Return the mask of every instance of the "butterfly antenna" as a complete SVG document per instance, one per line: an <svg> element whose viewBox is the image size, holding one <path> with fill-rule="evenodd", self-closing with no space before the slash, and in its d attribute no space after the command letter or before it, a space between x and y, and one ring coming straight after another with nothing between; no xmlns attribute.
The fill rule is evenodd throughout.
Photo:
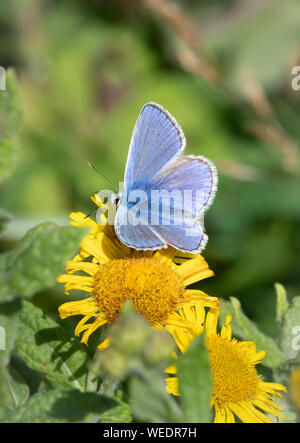
<svg viewBox="0 0 300 443"><path fill-rule="evenodd" d="M96 212L97 212L98 208L95 209L95 210L86 215L85 215L84 219L87 219L88 218Z"/></svg>
<svg viewBox="0 0 300 443"><path fill-rule="evenodd" d="M100 175L115 188L118 193L118 189L116 185L108 178L103 174L90 162L88 162L88 166L92 169L94 170Z"/></svg>

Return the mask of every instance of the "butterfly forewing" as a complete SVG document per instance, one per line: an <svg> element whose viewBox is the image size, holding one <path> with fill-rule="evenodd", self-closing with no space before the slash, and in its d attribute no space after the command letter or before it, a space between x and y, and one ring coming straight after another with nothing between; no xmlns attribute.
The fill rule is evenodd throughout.
<svg viewBox="0 0 300 443"><path fill-rule="evenodd" d="M159 171L175 156L184 150L185 144L184 134L175 119L165 110L160 105L150 102L144 106L139 116L134 129L130 145L128 157L125 172L125 186L129 191L138 188L142 189L150 180Z"/></svg>

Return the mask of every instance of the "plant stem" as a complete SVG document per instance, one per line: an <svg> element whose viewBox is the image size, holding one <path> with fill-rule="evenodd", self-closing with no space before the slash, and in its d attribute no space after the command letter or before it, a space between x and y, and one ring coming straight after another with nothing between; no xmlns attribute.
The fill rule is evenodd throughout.
<svg viewBox="0 0 300 443"><path fill-rule="evenodd" d="M100 387L98 392L99 394L104 395L108 397L112 397L120 382L120 380L116 378L109 375L106 375L103 379Z"/></svg>

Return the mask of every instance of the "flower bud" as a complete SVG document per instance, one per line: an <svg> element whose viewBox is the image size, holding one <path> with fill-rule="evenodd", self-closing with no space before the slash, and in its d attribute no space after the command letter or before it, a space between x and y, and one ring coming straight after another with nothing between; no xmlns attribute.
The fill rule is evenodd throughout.
<svg viewBox="0 0 300 443"><path fill-rule="evenodd" d="M126 356L122 353L117 350L113 348L109 348L100 352L97 359L97 362L99 366L100 373L103 375L108 374L116 378L123 379L128 374L129 363Z"/></svg>
<svg viewBox="0 0 300 443"><path fill-rule="evenodd" d="M175 348L175 344L172 338L169 333L164 330L153 330L150 337L148 340L144 351L144 355L149 364L156 365L161 363L170 358Z"/></svg>
<svg viewBox="0 0 300 443"><path fill-rule="evenodd" d="M109 334L111 345L126 355L132 355L137 354L142 351L149 336L151 332L151 327L143 317L139 315L134 312L128 310L121 315L116 323L109 329Z"/></svg>

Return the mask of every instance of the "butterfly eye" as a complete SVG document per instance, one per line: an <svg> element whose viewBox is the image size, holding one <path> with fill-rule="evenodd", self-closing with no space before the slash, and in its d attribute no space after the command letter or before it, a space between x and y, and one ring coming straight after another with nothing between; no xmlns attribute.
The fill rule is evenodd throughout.
<svg viewBox="0 0 300 443"><path fill-rule="evenodd" d="M120 195L119 193L117 194L112 194L110 197L110 203L116 206L118 206L120 202L121 198L120 199Z"/></svg>

